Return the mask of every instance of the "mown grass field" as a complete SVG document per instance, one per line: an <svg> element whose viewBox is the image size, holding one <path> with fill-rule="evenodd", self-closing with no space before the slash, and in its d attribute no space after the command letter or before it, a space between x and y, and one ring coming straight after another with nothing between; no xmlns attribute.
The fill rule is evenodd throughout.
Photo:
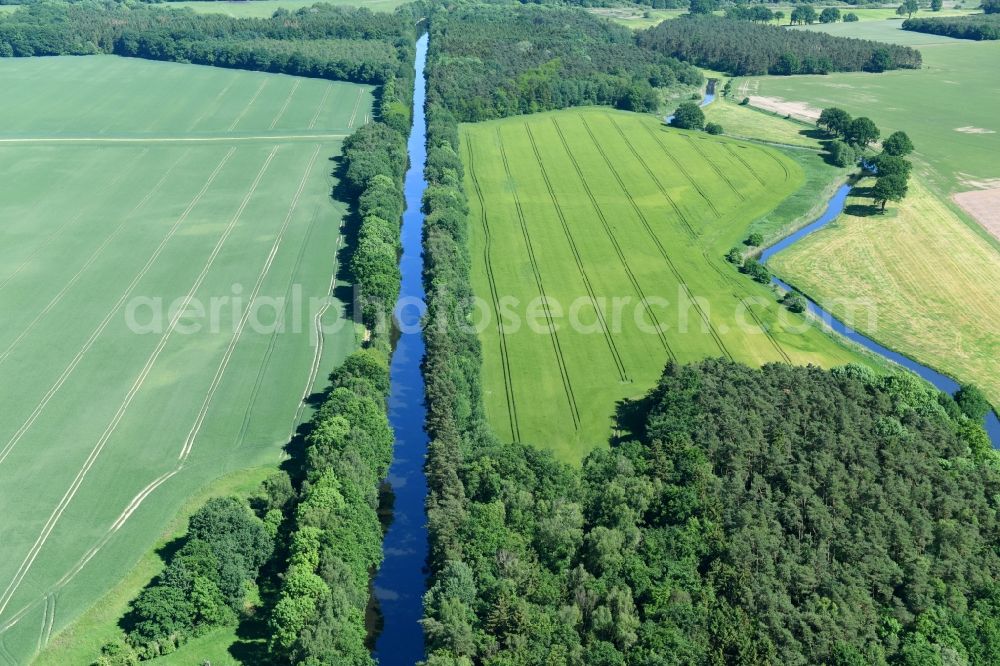
<svg viewBox="0 0 1000 666"><path fill-rule="evenodd" d="M920 362L966 382L975 382L986 392L994 405L1000 405L1000 300L1000 258L994 248L960 219L915 178L910 185L910 194L902 205L890 205L889 215L868 215L869 198L851 197L845 213L837 221L774 257L769 264L776 272L841 318L851 315L840 298L871 305L856 311L853 326L880 343L910 355Z"/></svg>
<svg viewBox="0 0 1000 666"><path fill-rule="evenodd" d="M0 211L5 241L0 247L0 306L6 317L0 335L0 501L5 516L0 551L0 662L21 664L110 589L154 543L189 495L214 479L237 469L277 462L295 424L304 416L300 401L357 342L349 322L314 346L316 318L331 288L345 207L330 198L332 162L345 136L370 113L370 88L315 80L101 56L97 57L0 60L6 95L0 113ZM330 325L341 316L341 303L331 301L322 320ZM279 315L286 324L283 332L271 325Z"/></svg>
<svg viewBox="0 0 1000 666"><path fill-rule="evenodd" d="M833 365L859 360L853 351L778 305L770 288L752 282L723 261L724 252L744 239L748 226L804 186L805 174L797 162L768 147L665 128L655 117L585 108L462 126L462 142L471 207L473 282L487 319L480 319L484 358L483 379L487 413L497 435L553 449L563 459L578 461L592 448L607 444L616 402L643 394L656 380L669 357L684 362L710 356L728 356L753 365L771 361ZM527 323L531 300L544 296L563 311L536 309L535 329ZM644 310L633 306L643 300L666 299ZM520 317L520 327L506 313L501 331L497 310ZM616 312L615 299L629 300Z"/></svg>
<svg viewBox="0 0 1000 666"><path fill-rule="evenodd" d="M1000 71L991 64L1000 61L1000 43L959 40L899 30L897 21L894 28L887 28L879 23L862 24L861 29L874 25L878 30L870 33L855 31L848 24L818 28L836 34L910 43L911 35L918 39L924 62L923 69L895 71L881 74L847 73L822 76L762 77L738 80L733 86L736 91L743 91L743 83L748 83L747 93L806 102L817 108L840 106L855 115L867 115L876 121L885 133L902 128L914 139L919 157L931 167L918 172L936 193L943 195L974 188L972 183L1000 179L1000 116L997 112L996 91L1000 89Z"/></svg>
<svg viewBox="0 0 1000 666"><path fill-rule="evenodd" d="M223 0L185 0L177 2L164 2L161 6L169 8L189 8L199 13L220 13L239 18L250 17L270 17L278 8L293 11L302 7L309 7L319 1L334 5L364 7L374 11L392 11L397 7L403 4L405 0L235 0L231 1Z"/></svg>

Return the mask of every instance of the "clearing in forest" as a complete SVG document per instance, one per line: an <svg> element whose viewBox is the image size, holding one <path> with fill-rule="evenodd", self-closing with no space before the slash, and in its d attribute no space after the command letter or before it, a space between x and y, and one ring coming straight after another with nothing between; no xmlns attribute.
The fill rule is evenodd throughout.
<svg viewBox="0 0 1000 666"><path fill-rule="evenodd" d="M608 442L617 401L642 395L656 382L668 358L682 362L720 355L753 364L775 361L830 366L858 360L858 356L816 326L810 326L778 304L771 288L752 281L722 259L730 247L742 244L750 224L802 187L805 178L799 163L768 147L664 127L655 117L596 109L575 109L462 126L462 150L469 196L473 286L481 302L476 324L484 349L483 386L488 417L497 435L553 449L564 459L579 460L591 449Z"/></svg>
<svg viewBox="0 0 1000 666"><path fill-rule="evenodd" d="M321 374L357 344L352 323L334 329L343 307L330 294L345 207L331 199L331 157L339 153L342 140L371 113L371 87L179 64L98 56L0 60L5 102L0 109L0 309L5 315L0 337L0 499L5 521L0 547L0 663L23 664L121 577L154 542L188 496L226 472L278 461L300 414L303 394L326 381ZM319 310L331 331L313 345Z"/></svg>

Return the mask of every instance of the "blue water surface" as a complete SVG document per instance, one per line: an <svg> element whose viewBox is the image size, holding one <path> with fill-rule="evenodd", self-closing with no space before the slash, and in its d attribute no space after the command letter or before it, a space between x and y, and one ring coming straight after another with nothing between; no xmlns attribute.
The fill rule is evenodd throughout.
<svg viewBox="0 0 1000 666"><path fill-rule="evenodd" d="M406 206L401 229L402 254L400 264L402 277L400 298L396 316L401 332L393 354L390 369L389 419L395 435L394 455L387 480L394 498L391 523L384 539L384 561L374 581L374 590L383 618L383 629L376 642L374 655L382 666L412 665L424 658L423 634L419 621L422 615L422 598L425 588L425 564L428 552L425 504L427 488L423 467L428 441L424 428L426 411L423 379L420 367L425 347L419 323L423 312L424 293L422 281L422 226L421 199L426 186L423 174L426 160L424 103L425 85L424 68L429 38L425 33L417 42L412 129L408 141L409 167L405 176L404 189Z"/></svg>
<svg viewBox="0 0 1000 666"><path fill-rule="evenodd" d="M885 357L910 370L931 383L937 388L953 395L959 388L958 382L944 374L940 373L880 344L856 331L834 317L811 300L806 297L808 310L826 323L835 331L868 349ZM834 194L822 216L812 223L761 252L760 261L765 262L774 255L828 224L839 216L843 210L851 187L843 184ZM994 448L1000 449L1000 422L996 413L991 411L986 418L985 426ZM772 278L773 282L785 289L792 290L791 286L776 278Z"/></svg>

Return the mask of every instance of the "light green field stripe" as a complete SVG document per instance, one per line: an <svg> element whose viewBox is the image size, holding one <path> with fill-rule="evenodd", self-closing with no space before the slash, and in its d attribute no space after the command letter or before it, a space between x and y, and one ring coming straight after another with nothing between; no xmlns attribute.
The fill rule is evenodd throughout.
<svg viewBox="0 0 1000 666"><path fill-rule="evenodd" d="M91 144L114 144L125 143L132 144L189 143L223 143L304 141L308 142L338 140L346 138L350 134L344 133L325 133L321 134L291 134L246 136L232 135L213 136L135 137L96 136L86 137L52 137L0 138L0 144L9 145Z"/></svg>

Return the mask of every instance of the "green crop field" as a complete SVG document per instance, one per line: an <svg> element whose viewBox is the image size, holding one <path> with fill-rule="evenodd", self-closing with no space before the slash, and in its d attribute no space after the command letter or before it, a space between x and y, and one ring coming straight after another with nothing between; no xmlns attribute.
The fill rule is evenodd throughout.
<svg viewBox="0 0 1000 666"><path fill-rule="evenodd" d="M463 126L461 135L470 197L474 288L481 301L479 328L484 351L483 382L488 417L498 435L550 448L567 460L577 460L609 438L616 402L647 392L670 357L683 362L709 356L728 356L753 364L775 361L832 365L859 360L853 351L778 305L771 289L742 276L722 259L725 252L743 239L749 226L803 186L805 175L798 162L769 147L665 128L654 117L603 110L570 110ZM537 305L540 296L548 300L548 311ZM497 327L499 309L504 329Z"/></svg>
<svg viewBox="0 0 1000 666"><path fill-rule="evenodd" d="M894 37L913 35L920 40L924 64L923 69L895 71L881 74L847 73L822 76L758 77L734 82L735 95L754 94L807 103L817 108L840 106L855 115L867 115L876 121L885 133L899 129L905 130L914 140L920 158L930 166L920 172L933 190L941 195L971 189L977 184L1000 178L1000 116L996 111L996 91L1000 89L1000 70L990 64L1000 61L1000 42L975 42L902 31L896 28L870 34L855 32L847 24L823 28L830 33L888 40Z"/></svg>
<svg viewBox="0 0 1000 666"><path fill-rule="evenodd" d="M959 379L979 384L995 405L1000 404L1000 334L996 331L1000 316L1000 256L988 241L964 224L955 214L916 179L912 180L908 198L885 215L869 215L870 199L850 198L845 216L771 259L771 266L778 274L810 295L840 318L850 317L858 329L883 344L909 354L917 360ZM851 299L853 315L840 300L843 296ZM857 304L868 302L868 306L858 310Z"/></svg>
<svg viewBox="0 0 1000 666"><path fill-rule="evenodd" d="M189 8L199 13L220 13L239 18L250 17L270 17L278 8L293 11L302 7L309 7L319 1L334 5L365 7L373 11L391 11L405 2L405 0L235 0L231 1L223 0L186 0L177 2L165 2L161 6L171 8Z"/></svg>
<svg viewBox="0 0 1000 666"><path fill-rule="evenodd" d="M357 331L340 317L342 304L329 299L345 206L330 199L332 162L345 136L371 113L370 87L188 65L96 56L0 60L5 100L0 110L0 207L5 242L0 247L0 403L0 503L7 517L0 547L0 663L23 663L112 587L147 552L191 493L230 471L277 462L302 412L302 394L325 383L325 372L356 345ZM317 337L317 321L330 329Z"/></svg>

